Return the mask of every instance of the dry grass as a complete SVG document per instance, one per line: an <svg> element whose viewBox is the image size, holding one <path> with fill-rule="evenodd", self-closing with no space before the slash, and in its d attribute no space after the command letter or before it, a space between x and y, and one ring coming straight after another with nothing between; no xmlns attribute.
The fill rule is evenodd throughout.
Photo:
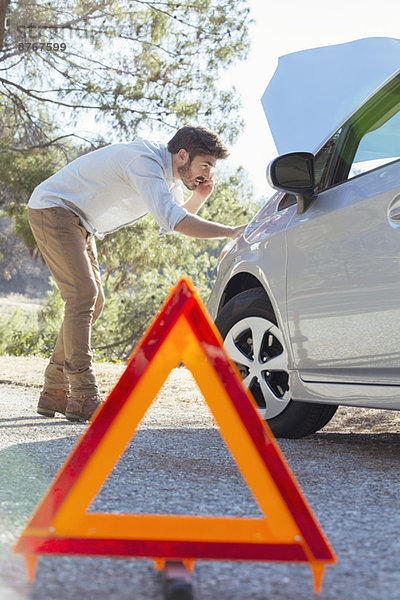
<svg viewBox="0 0 400 600"><path fill-rule="evenodd" d="M41 389L43 382L43 374L48 361L47 359L36 357L28 357L0 356L0 383L5 384L36 388ZM99 387L102 394L107 393L115 384L126 366L122 363L95 363L95 369Z"/></svg>

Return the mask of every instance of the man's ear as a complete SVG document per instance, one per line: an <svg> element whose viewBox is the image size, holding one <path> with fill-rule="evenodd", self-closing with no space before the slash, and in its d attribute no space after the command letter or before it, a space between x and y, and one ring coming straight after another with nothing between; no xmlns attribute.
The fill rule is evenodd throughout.
<svg viewBox="0 0 400 600"><path fill-rule="evenodd" d="M180 149L177 154L178 158L183 164L186 163L189 157L189 153L184 149Z"/></svg>

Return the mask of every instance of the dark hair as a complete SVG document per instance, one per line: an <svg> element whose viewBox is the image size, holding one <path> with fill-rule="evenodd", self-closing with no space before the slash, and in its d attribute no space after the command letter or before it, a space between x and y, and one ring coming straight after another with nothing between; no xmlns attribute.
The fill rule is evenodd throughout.
<svg viewBox="0 0 400 600"><path fill-rule="evenodd" d="M227 148L220 139L217 134L203 127L185 126L179 129L167 145L168 150L173 154L178 153L180 149L185 149L189 154L190 160L199 155L210 155L217 159L224 159L228 157L229 153Z"/></svg>

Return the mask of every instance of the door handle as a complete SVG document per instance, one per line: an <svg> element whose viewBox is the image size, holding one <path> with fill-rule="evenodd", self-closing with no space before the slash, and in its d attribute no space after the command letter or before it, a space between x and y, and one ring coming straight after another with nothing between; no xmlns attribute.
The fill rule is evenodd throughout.
<svg viewBox="0 0 400 600"><path fill-rule="evenodd" d="M400 228L400 195L396 195L389 204L387 211L387 215L389 223L392 227L396 228Z"/></svg>
<svg viewBox="0 0 400 600"><path fill-rule="evenodd" d="M394 221L399 222L400 222L400 207L397 207L389 211L389 218Z"/></svg>

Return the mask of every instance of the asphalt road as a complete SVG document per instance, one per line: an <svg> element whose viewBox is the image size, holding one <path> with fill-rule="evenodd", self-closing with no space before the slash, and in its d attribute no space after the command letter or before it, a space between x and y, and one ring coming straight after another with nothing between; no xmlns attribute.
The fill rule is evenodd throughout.
<svg viewBox="0 0 400 600"><path fill-rule="evenodd" d="M400 596L400 499L399 466L400 434L396 432L353 434L329 430L302 440L280 440L281 448L338 557L338 565L327 567L321 596L314 596L311 574L307 566L290 564L198 561L194 571L195 600L304 600L319 597L323 600L398 600ZM160 577L150 560L57 556L40 557L34 582L28 585L23 557L12 553L11 548L46 489L86 426L71 424L62 418L48 419L36 415L37 389L0 385L0 600L133 600L159 600L163 598ZM198 397L190 399L178 388L171 403L157 402L92 505L95 510L125 512L179 512L191 514L258 515L258 509L234 464L206 408L199 407Z"/></svg>

